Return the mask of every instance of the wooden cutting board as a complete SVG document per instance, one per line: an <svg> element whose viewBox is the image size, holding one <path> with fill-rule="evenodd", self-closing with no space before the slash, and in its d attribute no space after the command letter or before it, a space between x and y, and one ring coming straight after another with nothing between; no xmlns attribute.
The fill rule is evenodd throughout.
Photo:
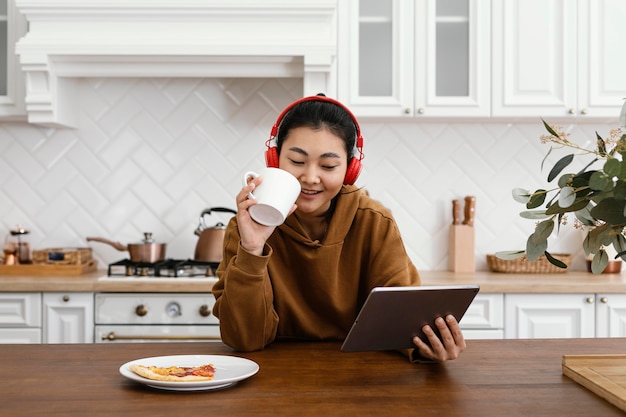
<svg viewBox="0 0 626 417"><path fill-rule="evenodd" d="M562 373L624 411L626 411L626 355L564 355L562 362Z"/></svg>
<svg viewBox="0 0 626 417"><path fill-rule="evenodd" d="M93 259L81 264L31 264L9 265L0 265L0 275L23 275L43 276L47 275L52 276L64 276L80 275L95 271L97 268L97 261Z"/></svg>

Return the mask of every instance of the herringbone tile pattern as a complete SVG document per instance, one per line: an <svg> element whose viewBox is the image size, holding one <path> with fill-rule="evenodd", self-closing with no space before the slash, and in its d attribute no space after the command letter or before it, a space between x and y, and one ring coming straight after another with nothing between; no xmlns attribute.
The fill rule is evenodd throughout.
<svg viewBox="0 0 626 417"><path fill-rule="evenodd" d="M201 210L216 206L232 207L244 171L263 166L264 143L279 112L302 93L301 79L83 79L79 89L80 122L78 129L47 129L20 123L0 123L0 237L19 222L31 230L30 242L33 248L86 245L85 236L100 236L127 243L139 242L144 231L152 231L157 240L168 243L168 257L192 258L197 236L193 235ZM366 158L359 184L392 209L404 237L408 253L420 269L447 269L447 238L452 199L474 194L477 198L476 239L477 268L485 269L485 254L500 250L522 248L533 223L518 217L521 206L510 198L513 186L532 188L544 186L539 166L549 147L538 142L543 129L539 123L427 123L417 120L361 120ZM569 238L552 243L552 249L580 254L578 232L568 227L561 233ZM604 136L613 125L567 125L574 139L593 138L595 129ZM103 265L127 256L106 245L95 243L94 253ZM227 220L219 214L208 223ZM575 266L582 267L582 256L578 256Z"/></svg>

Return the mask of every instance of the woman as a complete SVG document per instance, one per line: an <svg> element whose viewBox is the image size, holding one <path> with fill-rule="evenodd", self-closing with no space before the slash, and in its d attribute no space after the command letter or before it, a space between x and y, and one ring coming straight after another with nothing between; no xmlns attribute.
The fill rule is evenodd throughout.
<svg viewBox="0 0 626 417"><path fill-rule="evenodd" d="M321 96L311 96L294 102L281 113L273 129L266 154L267 166L276 166L293 174L300 182L302 191L285 223L277 227L267 227L252 221L248 209L257 202L247 195L262 182L262 178L253 179L236 195L237 215L229 223L225 236L223 260L217 270L218 280L213 289L216 300L213 313L219 318L222 341L235 349L246 351L261 349L276 339L331 340L344 339L370 290L377 286L404 286L420 284L418 272L407 255L397 226L389 210L353 185L361 169L362 140L358 123L350 111L337 101ZM456 358L465 347L465 341L455 318L438 319L437 326L443 337L443 344L428 325L424 329L431 346L417 338L413 339L416 349L407 353L413 358L440 362Z"/></svg>

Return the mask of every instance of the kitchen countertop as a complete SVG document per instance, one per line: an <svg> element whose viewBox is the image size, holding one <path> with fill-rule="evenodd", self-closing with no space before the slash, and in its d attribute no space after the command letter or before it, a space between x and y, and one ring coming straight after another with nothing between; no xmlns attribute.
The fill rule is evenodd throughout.
<svg viewBox="0 0 626 417"><path fill-rule="evenodd" d="M510 274L479 271L472 273L457 273L446 271L421 271L422 285L478 284L481 288L481 293L626 293L626 274L602 274L596 275L582 271L570 271L565 273L545 274ZM218 278L212 277L168 278L132 277L108 277L104 269L92 273L76 276L22 276L0 275L0 292L205 292L209 292Z"/></svg>
<svg viewBox="0 0 626 417"><path fill-rule="evenodd" d="M152 417L182 415L283 416L472 416L543 416L594 417L623 415L620 409L562 374L562 356L574 354L615 354L624 352L624 339L571 339L566 342L556 339L538 340L469 340L467 350L456 360L440 364L412 364L401 354L394 352L342 353L338 343L314 342L273 343L262 351L245 353L235 352L221 343L178 343L15 345L2 345L3 374L7 376L0 391L0 408L4 415L16 417L38 415L71 416L148 416ZM214 391L184 392L166 391L148 387L123 377L118 370L121 365L132 360L157 356L198 354L240 356L254 361L260 366L259 373L228 388Z"/></svg>

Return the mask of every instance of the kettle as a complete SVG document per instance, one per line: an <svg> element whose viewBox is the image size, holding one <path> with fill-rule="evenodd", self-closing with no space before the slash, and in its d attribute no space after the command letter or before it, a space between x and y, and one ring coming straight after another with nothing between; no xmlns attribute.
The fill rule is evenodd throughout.
<svg viewBox="0 0 626 417"><path fill-rule="evenodd" d="M199 224L194 233L199 236L195 251L194 260L203 262L220 263L223 256L223 243L226 227L224 223L218 222L214 227L207 227L204 218L205 215L209 215L214 212L228 212L234 214L238 213L236 211L228 208L218 207L213 207L202 211L199 220Z"/></svg>

